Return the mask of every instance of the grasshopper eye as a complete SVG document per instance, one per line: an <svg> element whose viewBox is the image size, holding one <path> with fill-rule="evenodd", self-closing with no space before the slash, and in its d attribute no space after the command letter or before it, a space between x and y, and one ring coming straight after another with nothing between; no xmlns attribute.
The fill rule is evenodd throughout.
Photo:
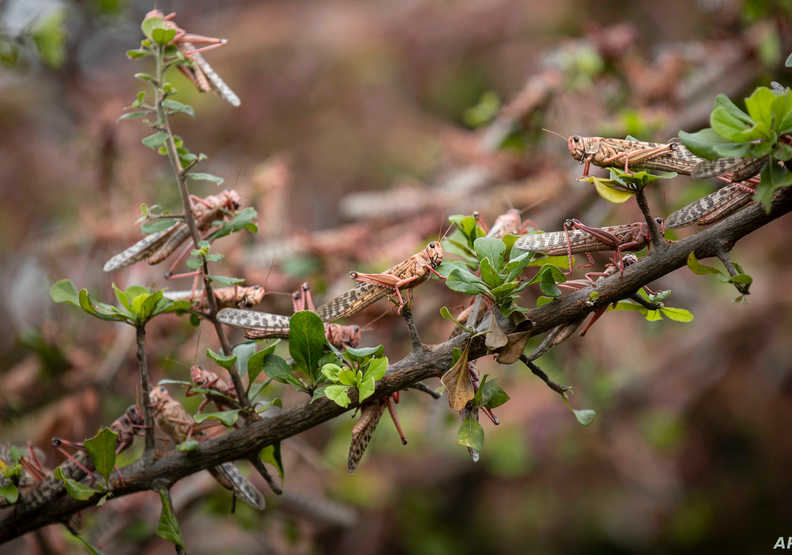
<svg viewBox="0 0 792 555"><path fill-rule="evenodd" d="M431 248L435 248L436 247L436 243L433 241L434 242L431 242L427 245Z"/></svg>
<svg viewBox="0 0 792 555"><path fill-rule="evenodd" d="M360 328L358 327L360 326L355 325L354 327L353 325L353 329L354 333L358 333Z"/></svg>
<svg viewBox="0 0 792 555"><path fill-rule="evenodd" d="M580 136L574 135L571 138L574 143L579 143L581 140Z"/></svg>

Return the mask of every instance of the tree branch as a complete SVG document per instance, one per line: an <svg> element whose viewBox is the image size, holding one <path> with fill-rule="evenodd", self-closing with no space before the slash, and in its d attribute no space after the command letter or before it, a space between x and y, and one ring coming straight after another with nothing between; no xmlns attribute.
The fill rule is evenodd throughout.
<svg viewBox="0 0 792 555"><path fill-rule="evenodd" d="M792 210L792 191L784 190L774 201L770 214L765 213L761 206L751 205L718 223L685 239L669 244L661 251L653 250L653 254L626 268L622 278L617 274L603 280L597 288L599 296L595 303L587 303L592 288L585 288L526 312L525 316L533 322L532 334L537 335L564 323L580 319L595 308L627 297L644 285L685 265L690 251L699 259L716 256L721 245L731 245L744 236ZM147 466L140 459L122 469L122 481L115 477L111 483L115 497L153 488L152 484L161 480L172 483L185 476L226 461L250 458L265 446L278 442L332 419L352 408L345 409L324 397L308 404L290 409L275 417L256 420L219 438L201 443L196 450L188 452L173 450ZM450 367L454 348L461 348L471 337L467 334L462 334L424 351L413 352L390 366L384 378L380 381L372 398L382 397L431 377L438 377ZM35 509L23 511L20 504L11 509L0 522L0 542L4 542L30 531L52 523L62 521L78 511L92 506L97 499L81 501L63 495ZM469 355L472 360L488 354L482 335L472 340Z"/></svg>

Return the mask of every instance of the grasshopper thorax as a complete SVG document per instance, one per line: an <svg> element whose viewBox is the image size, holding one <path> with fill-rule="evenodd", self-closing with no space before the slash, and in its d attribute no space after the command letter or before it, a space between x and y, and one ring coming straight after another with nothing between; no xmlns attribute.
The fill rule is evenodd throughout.
<svg viewBox="0 0 792 555"><path fill-rule="evenodd" d="M433 241L428 244L424 250L425 255L427 256L430 263L433 268L437 268L442 262L443 258L443 251L441 245L439 241Z"/></svg>

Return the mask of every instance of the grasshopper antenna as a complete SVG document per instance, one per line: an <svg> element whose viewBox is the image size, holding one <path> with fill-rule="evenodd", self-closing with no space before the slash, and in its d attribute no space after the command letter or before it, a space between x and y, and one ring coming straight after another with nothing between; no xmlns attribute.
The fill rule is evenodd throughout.
<svg viewBox="0 0 792 555"><path fill-rule="evenodd" d="M546 128L541 128L541 130L553 135L557 136L566 141L568 140L568 138L554 131L550 130Z"/></svg>

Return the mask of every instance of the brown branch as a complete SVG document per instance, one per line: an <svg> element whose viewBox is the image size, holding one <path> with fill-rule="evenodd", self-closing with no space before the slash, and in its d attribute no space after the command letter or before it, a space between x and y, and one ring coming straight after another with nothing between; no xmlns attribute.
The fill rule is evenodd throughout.
<svg viewBox="0 0 792 555"><path fill-rule="evenodd" d="M524 315L533 322L532 334L542 333L564 323L580 319L595 308L629 296L642 286L685 265L690 251L699 259L716 256L720 245L731 246L742 237L792 210L792 192L785 190L774 202L770 214L765 213L761 206L751 205L707 229L669 245L661 251L653 250L651 254L625 270L623 277L615 275L602 281L597 290L599 296L595 303L588 302L591 288L582 289L545 305L529 310ZM256 455L263 447L283 440L338 416L348 410L327 399L320 399L311 403L290 409L274 417L256 420L219 438L201 443L195 451L185 452L172 450L148 466L139 460L122 469L123 481L115 478L110 482L116 497L151 488L155 482L171 484L188 475L230 460L245 459ZM380 381L372 398L379 398L410 386L424 379L439 376L450 367L454 348L459 348L471 337L467 334L462 334L424 351L413 352L390 366L384 378ZM52 523L62 521L77 512L93 505L97 499L78 501L65 494L35 509L26 511L17 506L10 510L0 522L0 543ZM487 354L483 335L472 339L469 355L471 360Z"/></svg>
<svg viewBox="0 0 792 555"><path fill-rule="evenodd" d="M149 396L150 387L147 360L145 350L145 328L143 324L136 326L137 358L137 362L139 370L142 397L139 401L143 408L144 415L145 437L145 443L144 458L148 459L153 458L155 448L154 427L154 423Z"/></svg>

